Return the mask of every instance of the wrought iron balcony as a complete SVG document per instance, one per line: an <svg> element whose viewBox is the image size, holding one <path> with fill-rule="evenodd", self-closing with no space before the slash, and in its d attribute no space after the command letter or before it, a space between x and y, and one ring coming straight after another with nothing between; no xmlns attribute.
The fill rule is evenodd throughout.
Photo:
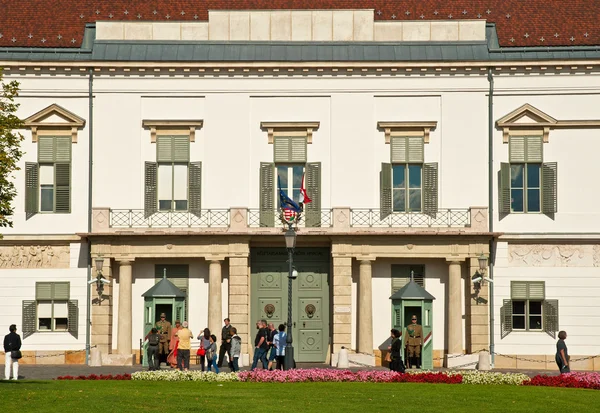
<svg viewBox="0 0 600 413"><path fill-rule="evenodd" d="M316 225L310 227L325 228L332 227L332 223L333 209L322 209L320 215L320 222ZM261 222L260 215L261 217L260 209L248 209L247 212L248 223L248 227L254 228L261 227ZM273 211L274 222L274 226L277 227L282 226L278 211ZM306 222L306 216L304 213L298 223L298 227L303 228L307 227Z"/></svg>
<svg viewBox="0 0 600 413"><path fill-rule="evenodd" d="M467 208L461 209L441 209L433 216L428 215L418 212L394 212L382 218L380 209L350 209L350 227L407 227L411 228L420 227L466 227L471 225L471 210Z"/></svg>
<svg viewBox="0 0 600 413"><path fill-rule="evenodd" d="M146 218L144 210L138 209L110 209L110 215L109 226L113 228L180 228L203 227L207 228L228 227L230 222L230 209L212 209L202 210L199 217L189 212L157 212Z"/></svg>

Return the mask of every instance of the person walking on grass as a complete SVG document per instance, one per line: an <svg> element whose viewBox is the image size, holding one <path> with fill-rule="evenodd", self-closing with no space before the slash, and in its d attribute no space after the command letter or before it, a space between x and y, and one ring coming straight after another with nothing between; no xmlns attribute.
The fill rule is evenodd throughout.
<svg viewBox="0 0 600 413"><path fill-rule="evenodd" d="M4 337L5 365L5 380L9 380L11 377L11 366L12 368L12 379L17 381L18 377L19 365L18 361L22 356L20 350L22 342L20 336L16 333L17 329L16 325L12 324L9 328L9 333Z"/></svg>

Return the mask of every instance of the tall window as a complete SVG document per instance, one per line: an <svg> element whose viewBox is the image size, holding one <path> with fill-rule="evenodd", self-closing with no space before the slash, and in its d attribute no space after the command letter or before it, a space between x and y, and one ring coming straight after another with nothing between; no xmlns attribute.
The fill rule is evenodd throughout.
<svg viewBox="0 0 600 413"><path fill-rule="evenodd" d="M541 163L511 164L511 212L541 212Z"/></svg>
<svg viewBox="0 0 600 413"><path fill-rule="evenodd" d="M26 210L28 218L39 212L54 213L70 213L71 171L71 136L38 136L38 163L26 163Z"/></svg>
<svg viewBox="0 0 600 413"><path fill-rule="evenodd" d="M37 331L68 331L68 307L69 291L70 287L68 282L58 282L54 283L38 282L36 286L37 314Z"/></svg>
<svg viewBox="0 0 600 413"><path fill-rule="evenodd" d="M285 165L277 164L276 166L278 182L281 186L281 189L285 191L287 195L295 201L299 203L301 185L304 172L304 165Z"/></svg>
<svg viewBox="0 0 600 413"><path fill-rule="evenodd" d="M393 210L393 212L421 212L422 206L422 172L423 168L422 164L393 164L392 169Z"/></svg>
<svg viewBox="0 0 600 413"><path fill-rule="evenodd" d="M164 162L158 162L158 194L159 210L164 211L186 211L188 208L188 163Z"/></svg>

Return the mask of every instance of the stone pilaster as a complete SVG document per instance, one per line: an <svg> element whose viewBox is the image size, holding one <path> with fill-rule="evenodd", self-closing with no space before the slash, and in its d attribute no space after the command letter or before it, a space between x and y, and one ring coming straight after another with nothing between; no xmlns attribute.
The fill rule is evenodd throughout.
<svg viewBox="0 0 600 413"><path fill-rule="evenodd" d="M238 334L242 340L242 354L248 353L248 344L250 339L249 332L249 317L250 311L249 298L249 269L247 256L239 257L229 257L229 316L231 323L237 330Z"/></svg>
<svg viewBox="0 0 600 413"><path fill-rule="evenodd" d="M211 332L218 336L222 327L222 277L221 260L211 260L209 266L209 284L208 307L208 326Z"/></svg>
<svg viewBox="0 0 600 413"><path fill-rule="evenodd" d="M461 262L453 259L448 259L449 269L448 294L447 299L448 304L447 325L447 351L448 355L454 355L463 353L462 339L463 335L462 321L461 278Z"/></svg>
<svg viewBox="0 0 600 413"><path fill-rule="evenodd" d="M358 304L357 308L358 324L358 351L362 353L373 354L373 324L372 301L372 260L360 260L360 266L358 292Z"/></svg>
<svg viewBox="0 0 600 413"><path fill-rule="evenodd" d="M467 289L470 293L467 294L467 310L466 318L468 337L467 343L468 343L467 349L470 353L489 348L489 283L485 282L477 294L471 279L479 270L479 263L477 258L469 258L469 276L467 280Z"/></svg>
<svg viewBox="0 0 600 413"><path fill-rule="evenodd" d="M110 258L105 258L103 264L102 275L112 283L105 285L101 300L99 300L95 284L90 285L92 298L91 319L91 345L97 347L101 353L108 354L112 352L113 302L113 277ZM93 261L93 266L94 270L92 274L93 278L97 276L95 269L95 264Z"/></svg>
<svg viewBox="0 0 600 413"><path fill-rule="evenodd" d="M332 349L333 353L338 353L342 347L351 348L352 311L352 300L351 296L352 290L352 257L339 257L333 256L333 347Z"/></svg>
<svg viewBox="0 0 600 413"><path fill-rule="evenodd" d="M133 259L119 260L119 303L117 347L117 351L119 355L132 356L132 267Z"/></svg>

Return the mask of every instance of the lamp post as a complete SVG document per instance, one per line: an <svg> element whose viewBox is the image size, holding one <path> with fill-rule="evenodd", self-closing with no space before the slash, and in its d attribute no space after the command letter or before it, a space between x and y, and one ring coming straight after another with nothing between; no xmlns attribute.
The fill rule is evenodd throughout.
<svg viewBox="0 0 600 413"><path fill-rule="evenodd" d="M488 257L484 254L482 253L478 258L479 265L479 269L481 274L485 274L487 267Z"/></svg>
<svg viewBox="0 0 600 413"><path fill-rule="evenodd" d="M103 257L97 257L95 260L95 264L97 275L95 282L96 284L96 288L98 296L98 305L101 305L104 286L104 278L102 274L104 259Z"/></svg>
<svg viewBox="0 0 600 413"><path fill-rule="evenodd" d="M289 224L288 230L284 233L286 246L288 253L289 272L288 275L288 308L287 331L287 335L284 359L284 370L289 370L294 368L294 355L292 333L292 281L294 277L293 262L293 254L296 243L296 233L291 224Z"/></svg>

